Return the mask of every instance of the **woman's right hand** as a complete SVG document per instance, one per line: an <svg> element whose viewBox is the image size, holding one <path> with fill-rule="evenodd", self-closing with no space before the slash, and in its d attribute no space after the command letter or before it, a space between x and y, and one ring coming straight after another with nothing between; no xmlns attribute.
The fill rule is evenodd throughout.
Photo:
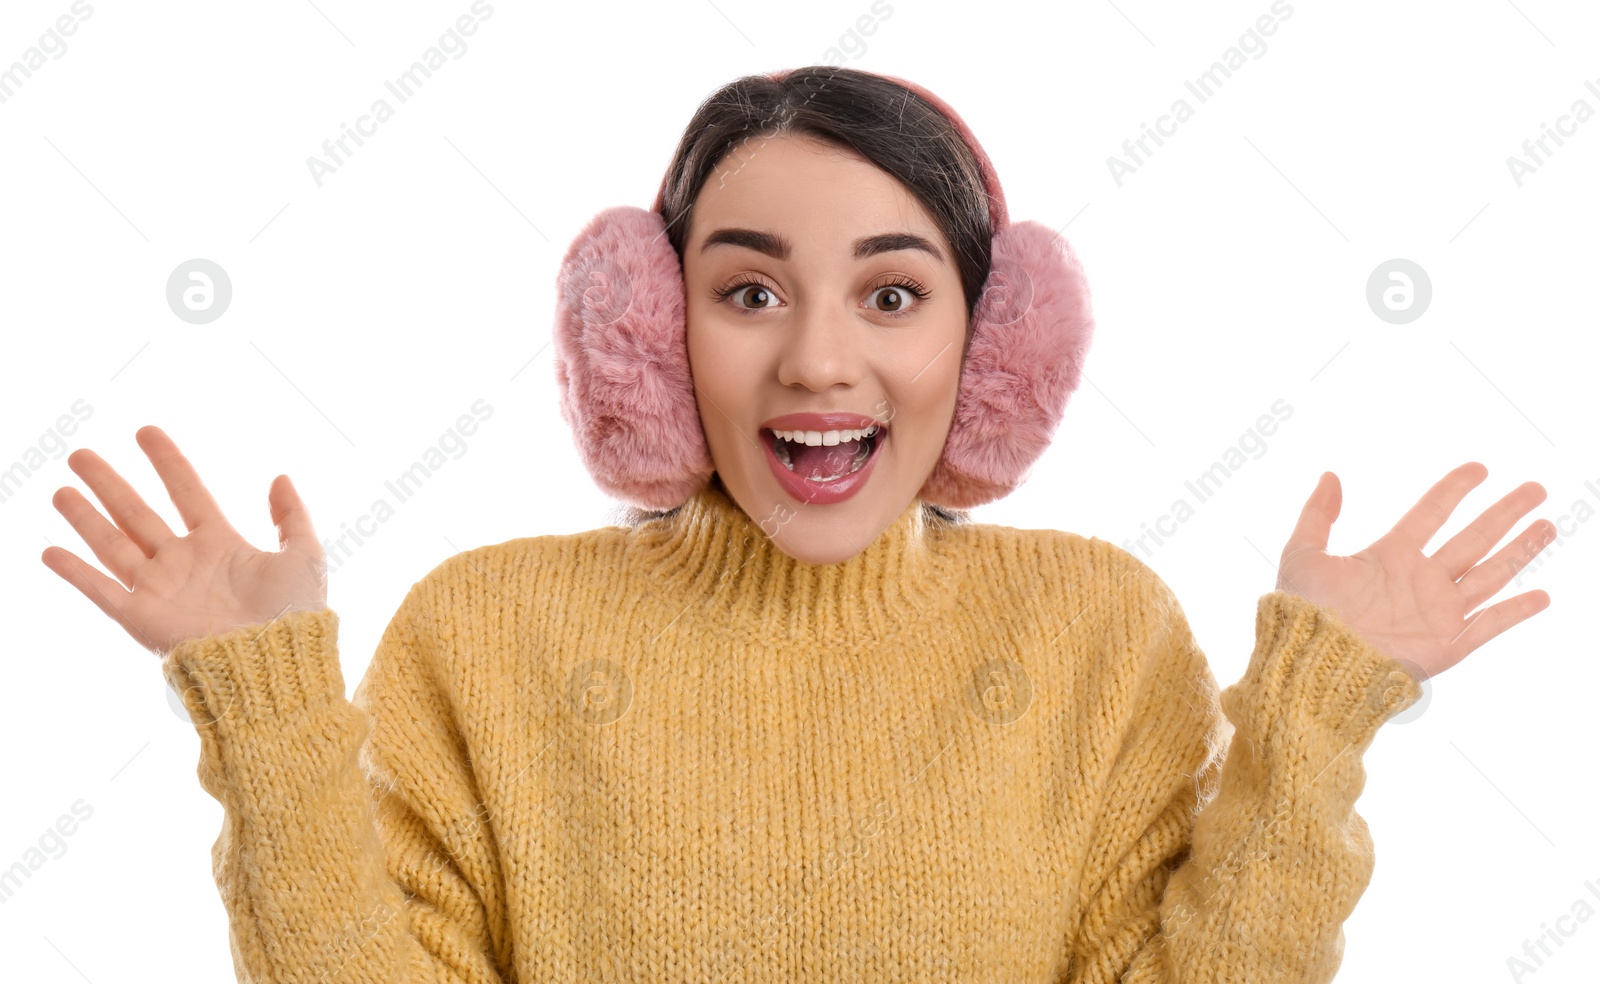
<svg viewBox="0 0 1600 984"><path fill-rule="evenodd" d="M147 648L162 656L180 641L217 634L242 625L269 621L293 610L319 610L326 607L326 563L307 509L285 474L274 479L269 491L270 516L279 533L280 549L274 553L255 549L230 525L188 461L161 428L146 425L134 437L155 468L190 533L178 537L109 464L86 447L71 454L66 462L88 484L116 522L115 526L71 486L60 488L51 501L116 578L110 578L63 547L49 546L40 557L43 563L81 592Z"/></svg>

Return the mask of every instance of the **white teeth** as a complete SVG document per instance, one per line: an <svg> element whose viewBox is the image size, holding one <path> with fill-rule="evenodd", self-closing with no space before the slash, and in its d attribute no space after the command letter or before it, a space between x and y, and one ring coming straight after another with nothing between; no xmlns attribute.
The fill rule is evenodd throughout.
<svg viewBox="0 0 1600 984"><path fill-rule="evenodd" d="M774 452L778 460L791 472L796 470L789 451L790 442L806 444L812 446L826 445L830 446L849 441L862 441L862 445L853 457L846 472L836 475L824 477L810 477L811 481L828 483L860 470L875 449L875 444L864 439L875 435L880 428L875 425L864 429L822 432L810 431L772 431L778 439L774 443Z"/></svg>
<svg viewBox="0 0 1600 984"><path fill-rule="evenodd" d="M779 438L812 446L831 446L846 442L860 440L877 433L878 427L874 425L864 429L846 430L837 430L824 432L795 430L776 430L772 432Z"/></svg>

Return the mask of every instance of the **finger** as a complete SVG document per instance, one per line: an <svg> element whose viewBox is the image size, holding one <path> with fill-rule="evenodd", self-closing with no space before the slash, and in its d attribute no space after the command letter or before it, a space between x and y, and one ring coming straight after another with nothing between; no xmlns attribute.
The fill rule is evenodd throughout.
<svg viewBox="0 0 1600 984"><path fill-rule="evenodd" d="M319 546L308 510L287 475L279 475L274 481L269 491L269 502L271 509L271 518L279 533L280 548L314 552Z"/></svg>
<svg viewBox="0 0 1600 984"><path fill-rule="evenodd" d="M1326 550L1332 523L1339 514L1342 501L1341 487L1337 476L1331 472L1324 472L1306 502L1284 549L1283 559L1305 550Z"/></svg>
<svg viewBox="0 0 1600 984"><path fill-rule="evenodd" d="M1503 497L1460 532L1456 534L1434 553L1432 559L1438 561L1453 580L1458 580L1499 542L1518 520L1546 498L1546 490L1536 482L1527 482Z"/></svg>
<svg viewBox="0 0 1600 984"><path fill-rule="evenodd" d="M171 439L159 427L149 425L136 432L136 439L151 461L179 512L188 530L193 531L203 522L228 525L218 505L201 481L196 470Z"/></svg>
<svg viewBox="0 0 1600 984"><path fill-rule="evenodd" d="M41 558L45 565L77 589L132 636L150 649L155 650L155 644L137 629L121 608L130 602L132 593L73 553L61 547L52 545L42 553Z"/></svg>
<svg viewBox="0 0 1600 984"><path fill-rule="evenodd" d="M1420 551L1438 531L1467 494L1487 477L1487 468L1479 462L1468 462L1454 469L1433 485L1386 535L1401 543Z"/></svg>
<svg viewBox="0 0 1600 984"><path fill-rule="evenodd" d="M52 503L99 559L121 582L127 588L131 589L139 568L150 560L144 550L103 516L82 494L72 487L62 487L52 498Z"/></svg>
<svg viewBox="0 0 1600 984"><path fill-rule="evenodd" d="M167 524L109 464L95 452L85 448L76 451L67 458L68 466L86 482L116 524L146 557L153 555L160 546L175 536Z"/></svg>
<svg viewBox="0 0 1600 984"><path fill-rule="evenodd" d="M1484 602L1498 592L1550 542L1555 539L1556 529L1548 520L1539 520L1530 525L1514 540L1498 551L1492 557L1468 571L1457 583L1463 589L1466 606L1470 609Z"/></svg>
<svg viewBox="0 0 1600 984"><path fill-rule="evenodd" d="M1549 594L1541 590L1534 590L1502 601L1478 613L1470 619L1466 627L1452 644L1452 650L1459 652L1456 662L1471 652L1508 629L1549 606L1550 600Z"/></svg>

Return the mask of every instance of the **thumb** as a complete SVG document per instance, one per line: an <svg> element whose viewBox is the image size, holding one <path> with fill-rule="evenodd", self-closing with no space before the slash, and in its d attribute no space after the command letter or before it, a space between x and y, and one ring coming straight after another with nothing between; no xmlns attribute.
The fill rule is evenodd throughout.
<svg viewBox="0 0 1600 984"><path fill-rule="evenodd" d="M1284 551L1286 555L1310 549L1326 552L1331 526L1339 514L1342 500L1340 482L1333 472L1323 472L1317 485L1306 502Z"/></svg>
<svg viewBox="0 0 1600 984"><path fill-rule="evenodd" d="M274 480L269 490L269 501L272 521L279 531L280 549L292 549L313 552L317 546L317 540L308 510L287 475L279 475Z"/></svg>

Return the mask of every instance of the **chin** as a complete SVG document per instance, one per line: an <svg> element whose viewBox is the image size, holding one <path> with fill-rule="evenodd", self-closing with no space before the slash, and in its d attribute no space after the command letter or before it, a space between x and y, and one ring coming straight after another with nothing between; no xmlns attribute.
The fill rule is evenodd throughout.
<svg viewBox="0 0 1600 984"><path fill-rule="evenodd" d="M804 530L793 528L791 523L774 540L775 545L784 553L801 562L813 565L829 565L844 562L862 552L848 542L824 533L809 533ZM867 545L863 542L862 549Z"/></svg>
<svg viewBox="0 0 1600 984"><path fill-rule="evenodd" d="M775 491L779 500L795 510L790 520L779 527L771 538L778 549L797 560L814 565L826 565L844 562L866 550L901 514L911 504L912 494L890 496L882 488L875 494L862 494L842 502L824 506L799 506L794 504L782 490Z"/></svg>

